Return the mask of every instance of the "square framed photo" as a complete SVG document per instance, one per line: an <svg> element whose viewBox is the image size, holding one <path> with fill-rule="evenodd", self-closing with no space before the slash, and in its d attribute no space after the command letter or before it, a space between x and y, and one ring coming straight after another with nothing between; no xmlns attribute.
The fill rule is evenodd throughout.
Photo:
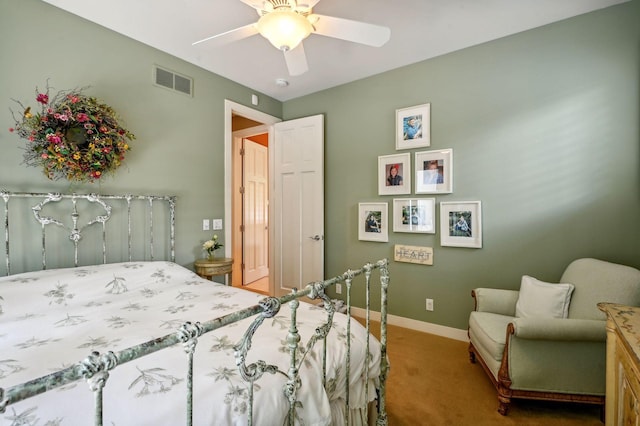
<svg viewBox="0 0 640 426"><path fill-rule="evenodd" d="M358 223L359 233L358 231L359 240L367 241L388 242L388 203L359 203L358 214Z"/></svg>
<svg viewBox="0 0 640 426"><path fill-rule="evenodd" d="M393 200L393 232L399 232L422 233L435 233L435 198L402 198Z"/></svg>
<svg viewBox="0 0 640 426"><path fill-rule="evenodd" d="M378 195L411 194L411 161L409 152L404 154L397 154L378 157Z"/></svg>
<svg viewBox="0 0 640 426"><path fill-rule="evenodd" d="M440 202L441 246L465 247L470 248L482 248L482 234L481 201L460 201L458 202Z"/></svg>
<svg viewBox="0 0 640 426"><path fill-rule="evenodd" d="M396 150L406 149L410 149L430 146L430 103L425 104L396 110Z"/></svg>
<svg viewBox="0 0 640 426"><path fill-rule="evenodd" d="M453 188L452 178L453 174L453 168L452 149L417 152L415 154L415 165L416 173L415 194L438 194L451 193Z"/></svg>

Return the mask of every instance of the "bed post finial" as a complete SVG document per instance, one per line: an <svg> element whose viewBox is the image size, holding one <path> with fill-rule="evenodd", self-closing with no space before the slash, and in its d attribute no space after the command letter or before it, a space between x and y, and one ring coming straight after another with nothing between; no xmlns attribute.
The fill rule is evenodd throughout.
<svg viewBox="0 0 640 426"><path fill-rule="evenodd" d="M177 333L180 340L183 344L185 350L188 354L192 354L195 350L197 343L197 338L203 334L203 330L202 326L200 322L193 323L188 321L181 326Z"/></svg>
<svg viewBox="0 0 640 426"><path fill-rule="evenodd" d="M109 377L108 371L114 368L119 364L116 355L111 351L101 355L98 351L94 351L84 360L80 364L82 374L88 382L90 389L94 392L95 410L95 425L102 425L103 417L103 389Z"/></svg>
<svg viewBox="0 0 640 426"><path fill-rule="evenodd" d="M116 367L118 363L116 355L111 351L101 355L98 351L94 351L86 358L81 363L81 372L85 379L89 380L100 372L106 372Z"/></svg>

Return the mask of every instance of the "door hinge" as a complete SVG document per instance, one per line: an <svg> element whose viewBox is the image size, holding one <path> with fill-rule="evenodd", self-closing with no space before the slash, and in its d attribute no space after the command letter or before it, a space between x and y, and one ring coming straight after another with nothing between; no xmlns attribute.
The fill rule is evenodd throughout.
<svg viewBox="0 0 640 426"><path fill-rule="evenodd" d="M239 190L240 194L244 194L245 190L245 189L244 187L240 187Z"/></svg>
<svg viewBox="0 0 640 426"><path fill-rule="evenodd" d="M240 155L243 156L245 155L245 150L246 149L242 148L240 150Z"/></svg>

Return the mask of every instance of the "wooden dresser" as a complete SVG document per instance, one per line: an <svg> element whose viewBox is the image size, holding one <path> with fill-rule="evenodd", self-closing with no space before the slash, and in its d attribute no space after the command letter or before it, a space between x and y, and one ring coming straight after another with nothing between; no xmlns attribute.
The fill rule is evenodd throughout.
<svg viewBox="0 0 640 426"><path fill-rule="evenodd" d="M599 303L598 308L607 314L607 341L606 396L605 421L606 426L621 425L640 425L640 307L633 307L609 303Z"/></svg>

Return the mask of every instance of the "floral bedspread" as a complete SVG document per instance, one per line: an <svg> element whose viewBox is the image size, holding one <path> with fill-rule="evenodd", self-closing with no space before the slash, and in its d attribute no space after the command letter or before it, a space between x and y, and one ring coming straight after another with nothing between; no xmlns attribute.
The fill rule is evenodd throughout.
<svg viewBox="0 0 640 426"><path fill-rule="evenodd" d="M258 303L264 296L202 279L187 269L171 262L132 262L26 273L0 278L0 388L6 388L53 372L84 359L92 352L118 351L176 331L186 321L203 322ZM104 424L116 426L133 425L178 425L186 423L186 394L187 356L182 346L178 345L119 366L112 370L104 390ZM248 386L241 378L235 364L233 347L241 338L252 318L200 336L195 354L193 425L246 425L249 402ZM298 392L297 424L308 426L332 424L331 407L346 396L346 316L335 313L333 330L329 333L326 391L322 383L322 343L318 344L312 355L307 357L301 369L302 385ZM93 395L84 379L10 406L0 416L0 425L93 425ZM350 374L351 408L361 408L375 397L374 383L379 373L379 342L370 336L369 397L364 394L364 375L366 331L355 321L351 321L352 347ZM289 356L286 347L290 308L283 305L276 317L266 320L255 335L247 362L260 359L278 366L281 371L288 371ZM281 374L267 374L254 385L254 425L284 425L287 417L288 403L283 393L286 377ZM303 346L326 317L323 309L302 302L298 311L298 328Z"/></svg>

